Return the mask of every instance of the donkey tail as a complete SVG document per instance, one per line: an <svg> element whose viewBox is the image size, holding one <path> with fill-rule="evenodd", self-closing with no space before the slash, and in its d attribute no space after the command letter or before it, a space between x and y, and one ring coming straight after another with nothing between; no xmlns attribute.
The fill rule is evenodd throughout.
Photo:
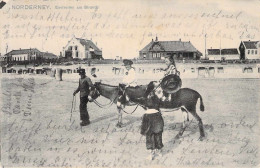
<svg viewBox="0 0 260 168"><path fill-rule="evenodd" d="M200 101L200 111L202 111L202 113L205 109L202 97L203 96L199 95Z"/></svg>

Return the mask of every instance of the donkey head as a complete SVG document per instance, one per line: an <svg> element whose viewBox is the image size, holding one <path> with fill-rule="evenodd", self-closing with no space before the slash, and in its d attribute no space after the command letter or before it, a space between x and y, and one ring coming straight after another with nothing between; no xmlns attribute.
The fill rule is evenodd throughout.
<svg viewBox="0 0 260 168"><path fill-rule="evenodd" d="M94 86L92 87L91 87L89 96L93 99L91 100L93 100L97 99L100 95L100 93L99 88L101 87L99 87L101 83L102 82L95 82Z"/></svg>

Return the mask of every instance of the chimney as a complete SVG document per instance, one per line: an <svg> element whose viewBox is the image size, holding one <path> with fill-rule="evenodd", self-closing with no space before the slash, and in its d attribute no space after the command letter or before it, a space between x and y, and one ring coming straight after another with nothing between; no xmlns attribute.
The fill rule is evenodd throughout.
<svg viewBox="0 0 260 168"><path fill-rule="evenodd" d="M181 38L178 40L181 41Z"/></svg>

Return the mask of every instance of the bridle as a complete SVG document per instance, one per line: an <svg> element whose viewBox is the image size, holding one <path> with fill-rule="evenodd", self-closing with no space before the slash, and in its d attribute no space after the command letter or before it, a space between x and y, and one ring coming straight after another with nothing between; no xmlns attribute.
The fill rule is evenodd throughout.
<svg viewBox="0 0 260 168"><path fill-rule="evenodd" d="M113 103L116 99L117 98L116 96L114 100L109 100L111 101L107 104L103 104L99 103L96 99L97 98L101 95L99 91L96 87L97 86L94 86L95 91L94 91L96 95L97 93L97 96L93 101L95 104L101 108L109 108Z"/></svg>

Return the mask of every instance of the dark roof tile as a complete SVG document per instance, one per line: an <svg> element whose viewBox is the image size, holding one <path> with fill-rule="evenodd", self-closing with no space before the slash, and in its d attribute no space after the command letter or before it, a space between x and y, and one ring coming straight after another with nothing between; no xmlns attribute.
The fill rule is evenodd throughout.
<svg viewBox="0 0 260 168"><path fill-rule="evenodd" d="M244 44L246 49L257 49L257 42L259 41L243 41Z"/></svg>
<svg viewBox="0 0 260 168"><path fill-rule="evenodd" d="M142 52L146 52L152 49L150 48L155 45L157 42L164 50L165 51L170 51L187 52L197 52L197 50L190 42L176 41L161 41L155 42L157 41L153 41L151 42L140 51Z"/></svg>

